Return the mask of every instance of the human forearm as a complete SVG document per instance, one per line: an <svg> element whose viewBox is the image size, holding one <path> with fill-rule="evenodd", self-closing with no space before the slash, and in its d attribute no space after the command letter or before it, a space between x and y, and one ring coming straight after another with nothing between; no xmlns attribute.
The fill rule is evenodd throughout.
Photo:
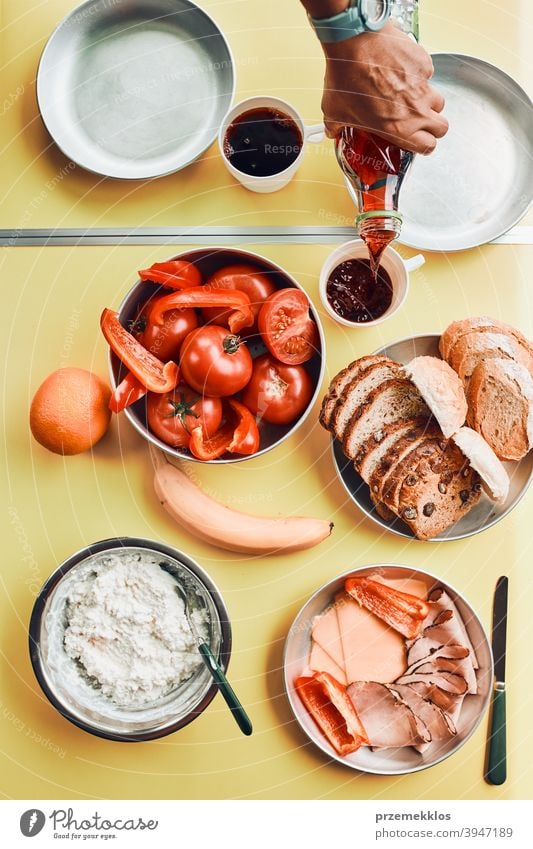
<svg viewBox="0 0 533 849"><path fill-rule="evenodd" d="M316 18L326 18L343 12L348 6L349 0L300 0L300 1L309 15Z"/></svg>

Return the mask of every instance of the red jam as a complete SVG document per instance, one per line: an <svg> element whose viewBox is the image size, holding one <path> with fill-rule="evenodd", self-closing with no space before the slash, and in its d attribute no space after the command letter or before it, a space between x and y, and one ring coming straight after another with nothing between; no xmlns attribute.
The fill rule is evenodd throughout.
<svg viewBox="0 0 533 849"><path fill-rule="evenodd" d="M390 276L382 266L379 267L376 280L369 260L363 259L351 259L340 263L330 274L326 287L327 299L334 312L340 317L348 321L356 323L366 323L380 318L389 308L392 302L393 290Z"/></svg>

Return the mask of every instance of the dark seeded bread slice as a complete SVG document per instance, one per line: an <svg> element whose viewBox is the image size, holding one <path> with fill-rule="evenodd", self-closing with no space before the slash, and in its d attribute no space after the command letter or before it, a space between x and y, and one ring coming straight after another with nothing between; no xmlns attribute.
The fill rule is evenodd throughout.
<svg viewBox="0 0 533 849"><path fill-rule="evenodd" d="M354 466L365 482L369 482L374 470L398 441L407 436L409 432L424 425L425 420L421 418L401 420L385 426L379 426L363 444L354 461Z"/></svg>
<svg viewBox="0 0 533 849"><path fill-rule="evenodd" d="M479 363L472 373L467 396L469 407L468 424L482 435L501 460L521 460L533 446L533 379L528 370L518 363L505 359L494 358Z"/></svg>
<svg viewBox="0 0 533 849"><path fill-rule="evenodd" d="M384 382L397 376L401 368L397 363L388 360L369 366L361 371L344 390L343 398L337 404L332 414L330 427L336 438L342 441L346 429L353 417L372 391L381 386Z"/></svg>
<svg viewBox="0 0 533 849"><path fill-rule="evenodd" d="M417 538L426 540L434 538L461 519L481 498L481 485L479 476L471 467L458 447L450 440L440 454L425 459L404 480L400 490L397 511L399 516L411 529Z"/></svg>
<svg viewBox="0 0 533 849"><path fill-rule="evenodd" d="M489 328L482 328L463 335L453 347L449 356L449 363L458 374L466 388L474 370L479 363L492 358L500 358L514 360L520 363L533 373L533 357L527 345L522 344L514 335L504 330L500 331L495 331Z"/></svg>
<svg viewBox="0 0 533 849"><path fill-rule="evenodd" d="M431 418L430 411L411 381L406 378L393 378L386 381L371 392L353 415L344 432L343 449L346 456L351 459L355 459L362 445L375 431L378 427L394 423L401 420L422 417Z"/></svg>
<svg viewBox="0 0 533 849"><path fill-rule="evenodd" d="M399 502L401 489L405 480L409 481L415 474L418 467L424 460L438 458L444 449L446 443L441 434L432 433L424 436L420 441L397 462L393 466L382 482L378 492L374 487L374 495L380 499L383 503L397 515L399 514Z"/></svg>
<svg viewBox="0 0 533 849"><path fill-rule="evenodd" d="M330 384L328 391L323 400L319 418L320 422L325 429L329 429L332 414L337 403L343 396L344 390L353 379L364 369L371 365L387 360L387 358L381 355L370 355L359 358L343 369L334 377Z"/></svg>
<svg viewBox="0 0 533 849"><path fill-rule="evenodd" d="M388 481L390 477L403 461L430 438L441 439L441 433L434 421L422 419L392 446L375 467L369 480L370 489L375 499L383 500L382 496Z"/></svg>

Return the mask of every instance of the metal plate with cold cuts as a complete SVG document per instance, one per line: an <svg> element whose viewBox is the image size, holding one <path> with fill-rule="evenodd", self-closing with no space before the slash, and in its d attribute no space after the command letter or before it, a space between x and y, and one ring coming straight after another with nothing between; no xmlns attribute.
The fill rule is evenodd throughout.
<svg viewBox="0 0 533 849"><path fill-rule="evenodd" d="M232 102L235 82L231 51L222 33L205 12L187 0L90 0L77 8L64 19L49 39L42 56L37 78L37 99L44 123L60 149L72 160L86 169L107 176L126 179L143 179L161 176L181 169L196 159L214 141L222 119Z"/></svg>

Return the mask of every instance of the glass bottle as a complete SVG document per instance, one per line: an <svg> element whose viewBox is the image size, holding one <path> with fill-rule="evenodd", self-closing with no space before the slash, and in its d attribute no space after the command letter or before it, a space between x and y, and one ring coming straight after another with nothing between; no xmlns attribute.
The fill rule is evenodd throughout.
<svg viewBox="0 0 533 849"><path fill-rule="evenodd" d="M354 190L358 202L359 214L355 220L358 233L368 246L371 266L376 276L382 253L388 244L401 234L402 217L399 208L399 197L402 184L415 155L363 129L345 126L335 140L337 160ZM418 0L392 0L391 17L402 30L418 40Z"/></svg>

